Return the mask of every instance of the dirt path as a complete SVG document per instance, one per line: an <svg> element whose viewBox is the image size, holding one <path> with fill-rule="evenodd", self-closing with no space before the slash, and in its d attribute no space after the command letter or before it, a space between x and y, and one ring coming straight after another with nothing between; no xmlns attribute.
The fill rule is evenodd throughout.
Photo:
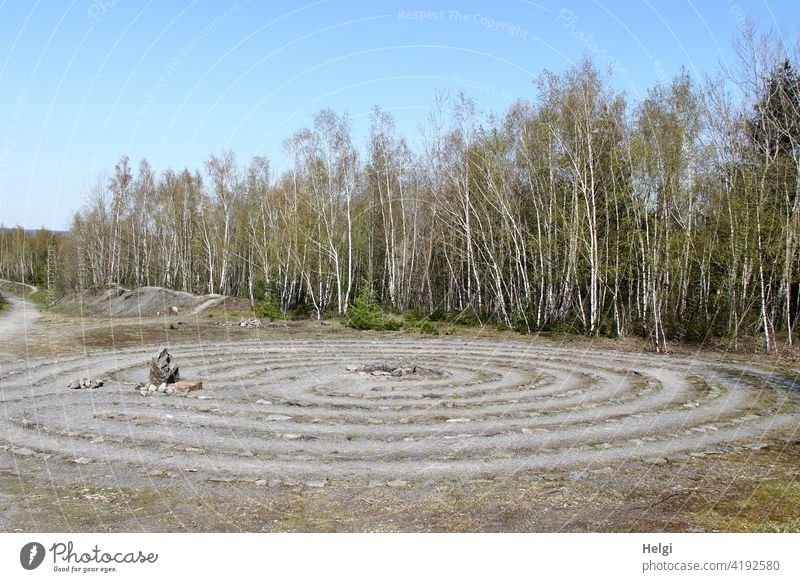
<svg viewBox="0 0 800 582"><path fill-rule="evenodd" d="M41 314L34 304L26 300L4 294L5 299L9 302L10 306L8 311L0 315L0 357L7 356L3 347L10 344L13 341L18 341L24 338L30 329L36 322L40 318Z"/></svg>

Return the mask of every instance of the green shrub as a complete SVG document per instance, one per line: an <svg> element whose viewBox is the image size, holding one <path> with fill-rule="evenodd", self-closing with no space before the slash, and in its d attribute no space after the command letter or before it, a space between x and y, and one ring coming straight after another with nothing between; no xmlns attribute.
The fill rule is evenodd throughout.
<svg viewBox="0 0 800 582"><path fill-rule="evenodd" d="M438 329L433 323L425 321L420 326L420 332L424 334L435 335L439 335Z"/></svg>
<svg viewBox="0 0 800 582"><path fill-rule="evenodd" d="M429 320L435 322L443 321L445 318L445 312L441 307L437 307L428 317Z"/></svg>
<svg viewBox="0 0 800 582"><path fill-rule="evenodd" d="M468 308L461 312L453 318L453 323L457 325L468 326L477 326L481 324L480 320L476 312L472 308Z"/></svg>
<svg viewBox="0 0 800 582"><path fill-rule="evenodd" d="M294 307L291 311L291 315L293 319L307 319L311 318L314 313L313 307L306 303L300 303Z"/></svg>
<svg viewBox="0 0 800 582"><path fill-rule="evenodd" d="M350 308L347 316L343 323L347 326L355 329L364 330L385 330L394 331L399 330L402 326L401 322L393 318L386 316L381 308L375 301L370 291L366 288L356 299Z"/></svg>
<svg viewBox="0 0 800 582"><path fill-rule="evenodd" d="M616 328L613 322L603 322L598 325L597 330L597 336L611 339L615 339L618 337Z"/></svg>
<svg viewBox="0 0 800 582"><path fill-rule="evenodd" d="M286 315L281 311L280 311L274 302L266 296L263 300L257 301L254 307L254 311L257 317L262 318L267 318L271 320L278 319L283 319Z"/></svg>
<svg viewBox="0 0 800 582"><path fill-rule="evenodd" d="M403 317L405 321L411 324L417 324L426 318L425 314L418 308L415 308L405 312Z"/></svg>
<svg viewBox="0 0 800 582"><path fill-rule="evenodd" d="M496 328L498 332L503 332L508 331L511 329L505 322L501 322L497 324L497 328Z"/></svg>

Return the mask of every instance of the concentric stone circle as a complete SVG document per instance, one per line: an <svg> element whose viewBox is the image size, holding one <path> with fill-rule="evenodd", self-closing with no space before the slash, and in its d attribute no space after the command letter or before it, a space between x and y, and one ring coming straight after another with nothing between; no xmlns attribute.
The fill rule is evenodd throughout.
<svg viewBox="0 0 800 582"><path fill-rule="evenodd" d="M23 447L52 463L76 461L112 465L129 470L187 471L206 478L330 480L505 477L521 474L610 467L631 459L654 461L687 455L714 454L796 433L799 427L797 381L759 368L688 358L519 342L450 339L350 340L290 340L176 345L169 348L180 364L182 376L204 380L204 390L187 396L141 396L133 387L147 378L147 362L155 347L123 349L77 357L32 360L0 368L0 443L12 452ZM404 360L436 373L395 377L358 371L376 362ZM97 390L70 390L65 387L71 377L102 377L106 384Z"/></svg>

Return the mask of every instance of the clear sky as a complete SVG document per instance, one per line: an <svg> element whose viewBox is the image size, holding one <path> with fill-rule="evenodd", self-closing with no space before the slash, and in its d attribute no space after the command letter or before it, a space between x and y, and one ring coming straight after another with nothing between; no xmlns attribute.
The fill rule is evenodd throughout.
<svg viewBox="0 0 800 582"><path fill-rule="evenodd" d="M351 2L328 0L289 2L228 1L38 0L0 0L0 224L66 229L71 213L81 204L87 185L127 152L134 166L145 156L158 172L170 167L200 168L208 154L231 147L243 161L256 154L269 156L276 171L286 163L281 141L310 122L315 112L325 107L350 113L358 140L367 133L369 110L376 104L396 115L398 128L414 145L437 90L464 91L485 112L502 112L515 97L534 99L533 79L545 68L559 73L588 54L600 68L613 70L614 83L636 101L656 82L673 77L683 66L698 79L732 57L731 43L747 15L792 43L799 37L800 0L671 0L579 2L546 0Z"/></svg>

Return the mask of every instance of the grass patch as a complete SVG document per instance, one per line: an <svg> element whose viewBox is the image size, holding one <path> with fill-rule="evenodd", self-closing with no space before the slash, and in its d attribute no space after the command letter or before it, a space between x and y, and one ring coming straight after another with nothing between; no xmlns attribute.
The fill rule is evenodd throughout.
<svg viewBox="0 0 800 582"><path fill-rule="evenodd" d="M728 532L751 532L800 533L800 482L793 480L768 480L758 484L747 494L739 496L735 499L725 500L713 505L706 513L697 515L701 524L710 529Z"/></svg>
<svg viewBox="0 0 800 582"><path fill-rule="evenodd" d="M10 304L1 294L0 297L0 314L1 314L8 310L10 305Z"/></svg>

